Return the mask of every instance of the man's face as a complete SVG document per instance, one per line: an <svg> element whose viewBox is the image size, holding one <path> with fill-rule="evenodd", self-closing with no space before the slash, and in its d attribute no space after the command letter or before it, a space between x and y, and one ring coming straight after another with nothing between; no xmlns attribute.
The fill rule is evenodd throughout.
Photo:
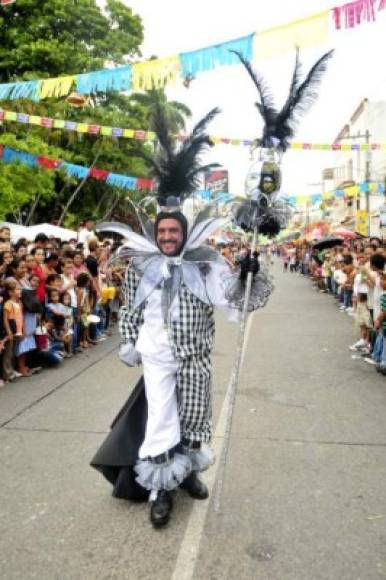
<svg viewBox="0 0 386 580"><path fill-rule="evenodd" d="M3 241L8 242L9 242L11 237L11 233L9 228L1 228L0 231L0 237Z"/></svg>
<svg viewBox="0 0 386 580"><path fill-rule="evenodd" d="M72 273L73 265L71 262L67 262L63 267L63 273L68 277L70 277Z"/></svg>
<svg viewBox="0 0 386 580"><path fill-rule="evenodd" d="M91 220L88 220L85 224L86 229L89 231L93 231L95 227L95 222Z"/></svg>
<svg viewBox="0 0 386 580"><path fill-rule="evenodd" d="M171 218L165 218L160 221L157 228L156 242L162 253L168 256L178 256L181 250L183 242L183 232L181 224L178 220Z"/></svg>

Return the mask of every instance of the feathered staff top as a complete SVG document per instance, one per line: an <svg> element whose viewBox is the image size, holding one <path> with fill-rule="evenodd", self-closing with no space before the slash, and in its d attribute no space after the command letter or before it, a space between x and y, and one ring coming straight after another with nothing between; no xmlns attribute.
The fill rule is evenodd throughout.
<svg viewBox="0 0 386 580"><path fill-rule="evenodd" d="M171 130L170 123L164 106L158 103L153 114L153 122L154 130L158 139L158 150L154 156L145 154L145 158L151 165L157 181L157 202L162 207L172 205L167 198L177 198L179 205L199 187L199 175L204 172L214 167L219 167L216 163L202 165L201 160L201 154L213 144L206 132L206 128L209 122L220 112L217 107L212 110L194 126L191 134L187 136L179 147Z"/></svg>
<svg viewBox="0 0 386 580"><path fill-rule="evenodd" d="M299 58L299 50L297 49L294 69L287 99L281 110L277 110L272 93L264 78L254 71L249 61L244 58L239 52L233 50L247 70L259 93L260 101L255 104L263 119L264 125L262 137L258 140L260 147L277 149L285 152L288 147L293 136L298 122L301 115L308 111L317 98L321 80L327 68L327 64L334 51L332 50L324 54L311 68L304 79L302 73L302 68Z"/></svg>

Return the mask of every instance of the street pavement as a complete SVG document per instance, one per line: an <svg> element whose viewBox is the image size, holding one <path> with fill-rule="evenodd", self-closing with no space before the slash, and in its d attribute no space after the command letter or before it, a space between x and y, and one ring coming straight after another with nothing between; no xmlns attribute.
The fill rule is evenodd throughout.
<svg viewBox="0 0 386 580"><path fill-rule="evenodd" d="M348 347L357 336L351 319L338 311L333 299L312 289L310 282L297 274L283 273L278 262L273 268L276 288L267 308L254 314L248 326L248 339L233 418L230 445L221 489L217 484L220 462L204 475L212 490L210 501L194 502L183 491L176 492L173 519L167 529L154 531L149 524L147 504L138 505L112 498L109 484L87 465L108 431L108 426L140 374L140 369L128 369L116 359L117 336L54 369L26 380L20 379L0 391L0 578L6 580L97 580L120 579L159 580L380 580L386 578L386 379L361 360L352 359ZM237 341L237 328L218 315L214 363L213 403L216 434L213 444L218 454L223 450L226 414L229 407L229 382Z"/></svg>

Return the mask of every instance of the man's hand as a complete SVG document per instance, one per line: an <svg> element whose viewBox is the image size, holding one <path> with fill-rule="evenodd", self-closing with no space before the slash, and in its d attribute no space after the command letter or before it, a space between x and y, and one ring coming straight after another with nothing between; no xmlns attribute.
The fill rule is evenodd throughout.
<svg viewBox="0 0 386 580"><path fill-rule="evenodd" d="M142 363L140 354L136 350L134 343L129 342L121 344L119 351L119 357L127 366L134 367L140 365Z"/></svg>

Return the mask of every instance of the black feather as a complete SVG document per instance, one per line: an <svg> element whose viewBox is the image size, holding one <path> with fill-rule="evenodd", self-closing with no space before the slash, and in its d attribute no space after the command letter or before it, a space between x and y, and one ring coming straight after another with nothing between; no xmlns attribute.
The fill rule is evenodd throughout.
<svg viewBox="0 0 386 580"><path fill-rule="evenodd" d="M243 57L241 53L234 50L229 51L237 55L249 74L258 91L260 98L260 102L255 103L255 104L264 120L267 125L270 125L275 122L278 112L277 108L276 108L273 95L269 87L263 77L254 71L249 61Z"/></svg>
<svg viewBox="0 0 386 580"><path fill-rule="evenodd" d="M294 134L295 129L301 115L306 113L316 101L318 96L318 91L323 76L327 69L328 62L332 56L334 51L332 50L323 55L312 67L308 73L304 81L300 83L300 64L297 56L293 79L287 101L277 117L277 125L276 136L284 146L283 151L289 146L289 140Z"/></svg>
<svg viewBox="0 0 386 580"><path fill-rule="evenodd" d="M178 145L176 140L172 133L165 109L160 103L156 108L153 115L153 126L158 139L159 147L158 153L152 158L146 157L151 164L158 182L157 193L157 200L160 205L166 205L167 197L172 196L179 198L181 202L199 186L199 174L215 164L201 165L200 155L213 144L205 131L208 124L219 112L219 108L214 109L195 125L191 134L184 139L182 144Z"/></svg>
<svg viewBox="0 0 386 580"><path fill-rule="evenodd" d="M259 142L263 148L277 148L285 151L289 145L299 119L312 105L316 101L321 80L327 68L327 64L334 51L332 50L324 54L311 68L305 79L301 83L301 66L297 49L294 69L287 99L280 112L275 107L272 94L262 77L253 70L250 63L238 51L230 51L235 53L245 67L257 88L261 102L255 103L264 121L263 135Z"/></svg>

